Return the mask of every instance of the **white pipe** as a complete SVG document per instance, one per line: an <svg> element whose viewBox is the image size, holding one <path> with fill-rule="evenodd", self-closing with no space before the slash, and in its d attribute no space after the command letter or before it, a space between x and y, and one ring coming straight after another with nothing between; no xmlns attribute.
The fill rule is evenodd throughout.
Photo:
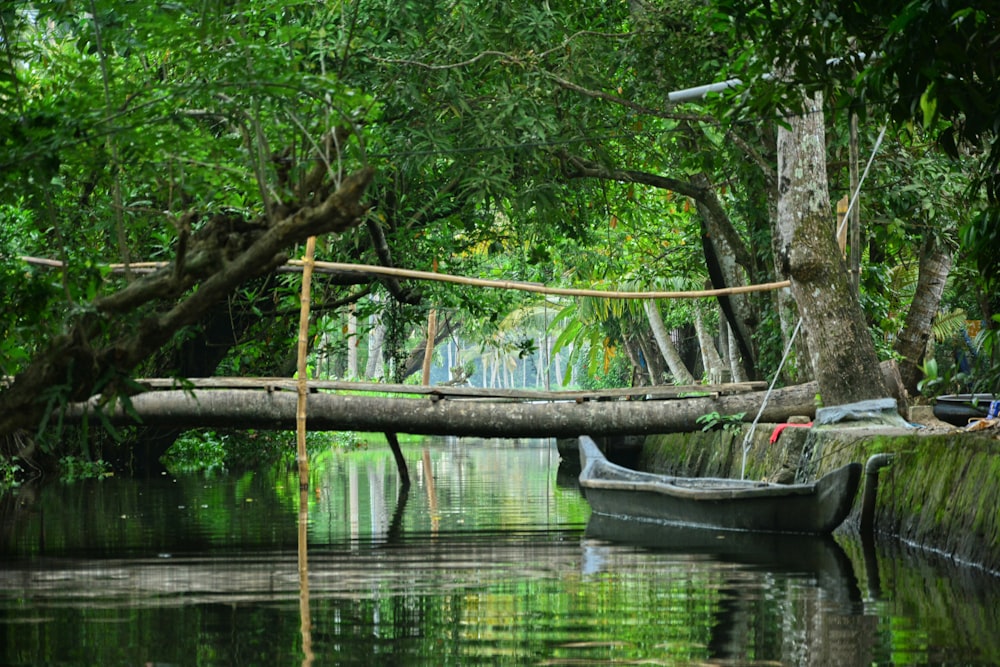
<svg viewBox="0 0 1000 667"><path fill-rule="evenodd" d="M668 93L667 98L669 102L682 102L703 99L708 93L719 92L742 85L743 81L738 78L733 78L725 81L698 86ZM845 59L837 57L828 59L825 64L832 66L840 63ZM774 77L774 73L764 73L761 78L768 81ZM863 61L867 56L863 53L858 53L858 58Z"/></svg>

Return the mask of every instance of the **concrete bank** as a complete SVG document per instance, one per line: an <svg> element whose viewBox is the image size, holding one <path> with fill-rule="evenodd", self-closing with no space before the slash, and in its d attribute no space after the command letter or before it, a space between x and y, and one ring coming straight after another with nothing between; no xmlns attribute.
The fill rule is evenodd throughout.
<svg viewBox="0 0 1000 667"><path fill-rule="evenodd" d="M776 481L805 481L852 461L863 463L874 453L895 453L894 463L881 471L876 503L875 530L995 573L1000 573L1000 441L991 430L982 435L960 431L943 432L924 429L877 428L843 425L808 428L785 427L773 444L769 442L776 425L758 424L746 455L746 478ZM688 476L740 477L743 440L749 424L731 430L651 436L646 437L639 458L639 468L661 473ZM858 530L861 490L843 530Z"/></svg>

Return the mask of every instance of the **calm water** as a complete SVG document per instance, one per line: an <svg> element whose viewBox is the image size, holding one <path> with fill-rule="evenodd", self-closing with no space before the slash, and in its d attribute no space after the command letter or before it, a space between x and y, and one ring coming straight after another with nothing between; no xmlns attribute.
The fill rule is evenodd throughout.
<svg viewBox="0 0 1000 667"><path fill-rule="evenodd" d="M210 479L165 477L149 482L121 479L49 487L4 500L0 541L0 662L4 665L245 665L712 664L741 665L1000 664L1000 582L995 578L886 544L868 552L851 540L776 539L675 531L594 519L571 480L558 475L558 456L550 443L460 440L406 448L413 486L402 495L389 449L378 443L363 451L325 453L312 461L308 511L308 579L301 585L297 555L299 491L296 471L283 469Z"/></svg>

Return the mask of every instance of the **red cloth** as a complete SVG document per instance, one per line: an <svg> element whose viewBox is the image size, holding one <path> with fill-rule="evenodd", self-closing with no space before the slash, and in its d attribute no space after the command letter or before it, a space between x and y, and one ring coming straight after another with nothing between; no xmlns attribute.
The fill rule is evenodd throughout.
<svg viewBox="0 0 1000 667"><path fill-rule="evenodd" d="M786 423L778 424L774 429L769 440L770 444L774 444L784 429L790 427L812 427L812 421L807 423Z"/></svg>

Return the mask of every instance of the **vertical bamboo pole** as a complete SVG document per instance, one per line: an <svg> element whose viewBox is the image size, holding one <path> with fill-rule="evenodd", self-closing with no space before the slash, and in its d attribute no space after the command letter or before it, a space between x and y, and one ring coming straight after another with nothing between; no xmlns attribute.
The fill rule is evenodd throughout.
<svg viewBox="0 0 1000 667"><path fill-rule="evenodd" d="M436 309L431 308L428 315L427 332L427 338L425 348L425 352L422 367L422 386L429 386L430 382L430 373L433 353L435 345L437 318ZM436 274L438 266L437 258L434 258L432 265L432 271Z"/></svg>
<svg viewBox="0 0 1000 667"><path fill-rule="evenodd" d="M429 449L425 446L422 453L422 465L424 477L426 481L426 492L428 499L428 504L431 521L431 533L435 536L438 532L440 524L440 516L438 513L438 508L432 466Z"/></svg>
<svg viewBox="0 0 1000 667"><path fill-rule="evenodd" d="M297 445L296 454L299 475L298 562L300 597L300 616L303 653L303 665L311 665L313 661L313 654L311 642L311 619L309 599L308 562L308 541L307 537L309 472L308 457L306 447L306 426L308 386L307 368L308 334L310 315L311 280L315 251L315 237L308 237L303 265L297 358L298 394L296 417L296 427Z"/></svg>
<svg viewBox="0 0 1000 667"><path fill-rule="evenodd" d="M300 508L298 530L299 582L300 631L302 644L303 658L302 663L303 667L308 667L313 664L314 658L311 637L311 618L308 573L307 553L308 549L307 528L307 512L300 509L306 506L308 501L307 492L303 490L300 494Z"/></svg>
<svg viewBox="0 0 1000 667"><path fill-rule="evenodd" d="M431 308L428 317L426 347L422 367L422 384L429 387L430 381L430 373L434 347L434 342L436 335L436 324L437 316L436 309Z"/></svg>
<svg viewBox="0 0 1000 667"><path fill-rule="evenodd" d="M315 245L315 237L309 237L306 247L302 278L297 359L298 395L296 416L297 434L297 459L300 476L300 491L308 492L308 461L305 443L308 388L307 379L308 332L310 317L311 280L314 263Z"/></svg>

